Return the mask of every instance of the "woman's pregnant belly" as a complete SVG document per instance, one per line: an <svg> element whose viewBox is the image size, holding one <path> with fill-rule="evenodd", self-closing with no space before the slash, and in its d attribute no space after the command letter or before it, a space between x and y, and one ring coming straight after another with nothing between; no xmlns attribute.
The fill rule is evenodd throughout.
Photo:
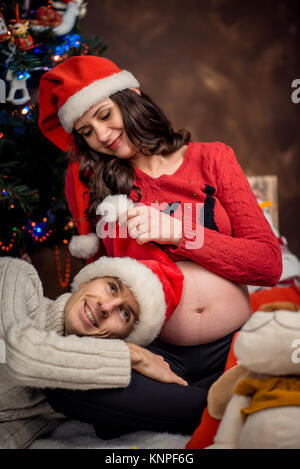
<svg viewBox="0 0 300 469"><path fill-rule="evenodd" d="M183 291L180 303L172 315L163 327L159 337L159 339L171 344L186 346L212 342L238 329L247 321L251 314L251 309L247 286L236 284L207 270L195 263L190 261L182 261L176 263L182 271L184 275Z"/></svg>

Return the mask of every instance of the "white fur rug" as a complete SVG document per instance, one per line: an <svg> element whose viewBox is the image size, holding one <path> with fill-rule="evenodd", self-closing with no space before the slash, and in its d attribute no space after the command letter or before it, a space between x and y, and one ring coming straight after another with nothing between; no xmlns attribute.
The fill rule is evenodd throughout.
<svg viewBox="0 0 300 469"><path fill-rule="evenodd" d="M133 448L140 449L183 449L191 437L166 433L160 433L143 431L124 435L116 439L106 440L102 440L97 437L92 426L88 424L83 423L73 420L61 424L50 436L35 441L30 447L30 449L129 449Z"/></svg>

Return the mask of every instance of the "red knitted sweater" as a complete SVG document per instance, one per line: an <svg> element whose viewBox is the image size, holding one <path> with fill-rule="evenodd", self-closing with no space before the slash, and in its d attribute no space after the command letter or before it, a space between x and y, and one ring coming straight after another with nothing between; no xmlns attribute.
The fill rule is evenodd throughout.
<svg viewBox="0 0 300 469"><path fill-rule="evenodd" d="M282 260L280 246L271 228L258 204L247 180L231 148L222 143L205 143L191 142L187 148L183 162L174 174L154 178L135 168L136 179L133 184L140 188L142 195L140 202L149 205L159 202L161 210L174 216L183 219L183 238L180 247L160 245L174 261L190 259L213 272L234 282L251 285L272 286L278 283L282 270ZM88 189L79 181L78 172L79 163L71 163L68 168L66 178L66 195L70 210L74 218L80 234L85 234L94 231L84 217L84 211L88 203L88 197L83 198L83 194ZM203 243L201 247L191 249L191 243L195 238L194 234L200 223L200 213L204 222ZM96 257L105 254L109 256L113 255L113 239L107 238L103 240L104 251L98 253ZM129 195L136 203L139 196L134 188ZM193 217L187 216L190 209Z"/></svg>

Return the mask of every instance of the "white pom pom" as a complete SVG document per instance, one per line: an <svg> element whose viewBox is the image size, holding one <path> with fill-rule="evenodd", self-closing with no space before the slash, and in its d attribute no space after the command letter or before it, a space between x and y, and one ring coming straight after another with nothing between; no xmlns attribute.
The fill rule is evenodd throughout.
<svg viewBox="0 0 300 469"><path fill-rule="evenodd" d="M96 234L92 233L86 234L88 235L73 236L69 244L69 250L71 254L75 257L81 258L83 259L87 259L91 257L96 254L99 248L99 239Z"/></svg>
<svg viewBox="0 0 300 469"><path fill-rule="evenodd" d="M115 195L111 196L108 196L103 200L101 204L99 204L96 210L96 214L102 216L103 221L108 222L115 222L119 220L124 216L129 208L133 207L134 203L132 200L125 195Z"/></svg>

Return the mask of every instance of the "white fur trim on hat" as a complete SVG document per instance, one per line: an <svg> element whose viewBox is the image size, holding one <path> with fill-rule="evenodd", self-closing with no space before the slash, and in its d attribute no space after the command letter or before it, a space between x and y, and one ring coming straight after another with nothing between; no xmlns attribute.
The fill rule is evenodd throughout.
<svg viewBox="0 0 300 469"><path fill-rule="evenodd" d="M160 280L156 274L149 268L140 262L128 257L120 258L115 258L103 257L84 267L75 277L72 284L72 292L78 291L81 283L90 281L96 278L108 276L112 277L116 277L130 289L134 295L140 307L140 313L139 320L134 329L125 340L140 345L144 346L149 344L157 337L164 322L166 313L166 303L163 288Z"/></svg>
<svg viewBox="0 0 300 469"><path fill-rule="evenodd" d="M117 195L111 195L106 197L98 206L96 210L96 214L102 216L102 221L109 222L115 222L119 220L122 216L126 214L127 210L134 206L134 202L124 194L119 194Z"/></svg>
<svg viewBox="0 0 300 469"><path fill-rule="evenodd" d="M82 259L88 259L97 253L99 248L99 239L96 234L90 233L86 235L73 236L70 241L69 245L68 245L70 253L75 257Z"/></svg>
<svg viewBox="0 0 300 469"><path fill-rule="evenodd" d="M66 132L71 133L75 123L81 116L93 106L117 92L130 88L139 88L140 85L136 78L128 70L122 70L122 71L101 79L95 81L84 87L69 98L58 111L58 116L61 123Z"/></svg>

